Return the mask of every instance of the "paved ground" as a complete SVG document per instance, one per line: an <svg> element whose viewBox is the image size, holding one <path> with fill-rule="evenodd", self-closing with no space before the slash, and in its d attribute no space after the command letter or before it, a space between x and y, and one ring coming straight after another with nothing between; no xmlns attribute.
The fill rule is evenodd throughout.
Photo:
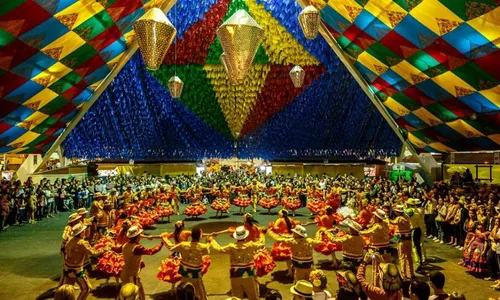
<svg viewBox="0 0 500 300"><path fill-rule="evenodd" d="M42 221L34 225L27 225L21 228L10 227L8 231L0 233L0 299L50 299L54 288L60 275L62 262L59 254L60 238L68 213L62 213L56 218ZM467 274L458 264L461 255L460 251L450 247L426 241L427 252L431 262L427 269L438 269L444 272L447 280L446 289L451 292L455 290L464 292L469 300L486 300L490 297L500 297L499 293L489 288L490 283ZM212 254L212 264L204 280L210 300L222 300L227 298L227 294L230 290L228 278L229 257L219 254ZM164 247L161 252L154 256L145 258L146 267L141 274L147 295L153 300L170 299L168 292L170 285L156 279L157 268L162 260L170 254ZM292 282L284 277L285 263L279 263L274 273L260 279L262 293L267 289L277 289L281 291L285 299L290 299L289 289ZM198 224L205 232L220 231L241 222L241 216L233 215L224 219L209 218L216 213L209 211L205 219L187 222L188 228ZM91 281L94 289L89 299L113 299L116 294L114 287L103 285L106 279L100 278L94 273ZM155 229L146 232L150 234L157 234L161 232L172 231L172 224L157 224ZM331 292L336 291L337 287L335 276L332 270L326 270ZM256 218L264 225L277 217L257 214ZM320 267L327 262L327 256L315 255L316 266ZM218 241L222 244L230 243L230 238L225 235L218 237ZM155 241L142 241L147 246L153 246ZM172 221L180 220L183 216L173 216ZM272 241L268 238L266 246L271 247ZM307 220L307 216L298 216L297 219ZM311 235L316 228L310 226Z"/></svg>

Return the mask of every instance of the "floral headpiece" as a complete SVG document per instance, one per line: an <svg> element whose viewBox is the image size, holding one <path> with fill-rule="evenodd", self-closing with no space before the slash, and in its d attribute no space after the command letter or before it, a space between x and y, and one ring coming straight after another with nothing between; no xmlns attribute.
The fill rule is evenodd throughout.
<svg viewBox="0 0 500 300"><path fill-rule="evenodd" d="M322 271L320 270L315 270L310 273L310 280L314 287L321 287L322 283L321 279L324 275Z"/></svg>

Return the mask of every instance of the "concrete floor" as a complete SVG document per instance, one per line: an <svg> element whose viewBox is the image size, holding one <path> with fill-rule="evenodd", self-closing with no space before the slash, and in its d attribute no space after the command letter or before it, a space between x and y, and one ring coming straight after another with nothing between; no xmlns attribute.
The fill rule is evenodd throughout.
<svg viewBox="0 0 500 300"><path fill-rule="evenodd" d="M51 299L61 271L62 265L59 249L61 241L61 235L69 213L61 213L58 217L42 221L34 225L26 225L21 228L11 227L5 232L0 232L0 299ZM447 279L445 291L460 291L466 294L467 299L480 300L500 297L500 293L489 288L490 283L467 274L458 263L461 257L461 252L448 246L426 241L427 253L431 263L426 269L443 271ZM228 275L229 257L215 253L211 255L212 264L204 280L210 300L225 300L230 290ZM157 269L162 259L169 255L169 251L164 247L156 256L143 257L147 267L142 271L141 276L146 293L151 300L171 299L169 294L170 284L156 280ZM273 273L260 279L262 294L267 289L278 289L286 299L291 299L289 291L292 281L284 277L285 263L279 263ZM215 212L210 210L204 219L186 222L188 227L199 225L206 232L223 230L230 226L234 226L241 222L241 216L235 215L222 219L214 219ZM105 278L99 278L98 274L92 274L91 282L94 289L89 299L114 299L117 292L113 286L105 285ZM147 230L148 235L172 231L172 224L157 224L153 230ZM338 288L334 271L326 269L330 291L335 292ZM277 217L258 213L254 216L265 226ZM320 267L328 262L328 257L315 255L316 266ZM223 245L232 241L227 235L221 235L216 239ZM307 209L302 209L303 216L296 216L298 220L307 221ZM151 247L157 242L144 240L143 245ZM183 216L172 216L172 222L183 218ZM314 234L315 226L309 226L310 234ZM268 249L272 246L272 240L267 238ZM237 212L234 206L231 212Z"/></svg>

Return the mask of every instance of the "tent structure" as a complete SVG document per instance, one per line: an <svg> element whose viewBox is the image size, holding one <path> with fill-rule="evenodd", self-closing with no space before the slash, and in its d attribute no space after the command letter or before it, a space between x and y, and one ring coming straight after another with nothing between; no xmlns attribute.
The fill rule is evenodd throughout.
<svg viewBox="0 0 500 300"><path fill-rule="evenodd" d="M64 138L63 147L67 157L157 159L199 159L205 157L259 157L269 159L340 156L374 157L398 154L403 142L419 151L446 152L469 150L491 150L500 148L500 94L499 79L500 8L496 1L442 0L349 0L309 1L320 10L323 21L322 35L313 40L306 40L296 19L302 7L294 0L172 0L168 16L179 32L161 68L154 72L146 71L140 53L130 54L134 44L134 33L130 25L148 9L159 6L166 1L128 0L62 0L46 1L14 0L0 8L0 153L45 153ZM244 84L230 85L219 59L222 49L215 33L220 24L238 9L245 9L264 29L265 37ZM171 98L166 87L168 79L175 74L185 82L181 99ZM295 65L301 65L307 73L303 88L294 88L287 72ZM107 86L107 76L115 79ZM116 69L125 65L117 75Z"/></svg>

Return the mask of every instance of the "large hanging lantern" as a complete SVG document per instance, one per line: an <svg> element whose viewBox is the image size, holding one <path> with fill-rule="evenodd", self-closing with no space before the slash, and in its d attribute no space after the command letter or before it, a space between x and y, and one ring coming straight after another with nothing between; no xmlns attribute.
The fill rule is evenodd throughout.
<svg viewBox="0 0 500 300"><path fill-rule="evenodd" d="M319 32L320 20L321 22L320 12L313 6L311 5L304 8L301 12L298 17L299 22L306 38L308 39L312 39L316 38Z"/></svg>
<svg viewBox="0 0 500 300"><path fill-rule="evenodd" d="M264 31L254 19L244 10L238 10L218 28L217 35L221 43L224 52L223 56L221 56L230 80L234 82L241 82L245 77L251 66L259 46L263 39Z"/></svg>
<svg viewBox="0 0 500 300"><path fill-rule="evenodd" d="M169 79L168 83L168 87L172 98L177 99L181 97L182 92L184 83L183 82L178 76L173 76Z"/></svg>
<svg viewBox="0 0 500 300"><path fill-rule="evenodd" d="M133 28L136 34L140 51L145 62L147 69L152 70L158 70L161 65L166 53L177 33L176 29L168 19L161 9L157 8L153 8L148 11L133 24Z"/></svg>
<svg viewBox="0 0 500 300"><path fill-rule="evenodd" d="M304 81L305 75L305 71L299 66L294 66L290 72L289 73L289 74L294 86L297 88L303 87L302 86Z"/></svg>

